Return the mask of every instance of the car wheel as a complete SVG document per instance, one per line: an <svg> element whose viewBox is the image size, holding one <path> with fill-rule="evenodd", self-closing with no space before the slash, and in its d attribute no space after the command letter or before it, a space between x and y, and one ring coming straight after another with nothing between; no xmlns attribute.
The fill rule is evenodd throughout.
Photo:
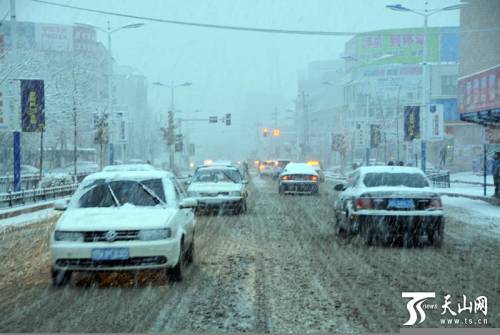
<svg viewBox="0 0 500 335"><path fill-rule="evenodd" d="M187 260L187 252L185 249L184 242L181 242L181 248L180 252L179 259L176 265L172 268L167 269L167 275L170 280L174 282L179 282L183 280L183 276Z"/></svg>
<svg viewBox="0 0 500 335"><path fill-rule="evenodd" d="M436 248L440 248L442 247L443 239L443 230L441 229L441 225L437 226L439 227L434 228L434 229L430 235L429 233L429 241L432 246Z"/></svg>
<svg viewBox="0 0 500 335"><path fill-rule="evenodd" d="M59 270L52 269L51 271L52 281L52 285L57 287L61 287L66 285L70 282L72 274L72 272L71 271Z"/></svg>
<svg viewBox="0 0 500 335"><path fill-rule="evenodd" d="M193 235L193 241L192 241L190 246L188 250L187 251L186 258L186 262L190 264L191 263L194 261L195 244L194 241L194 233Z"/></svg>
<svg viewBox="0 0 500 335"><path fill-rule="evenodd" d="M366 222L360 227L361 233L361 235L366 245L371 246L375 244L375 236L374 231L371 224L367 222Z"/></svg>
<svg viewBox="0 0 500 335"><path fill-rule="evenodd" d="M335 231L336 235L341 237L345 238L347 234L346 230L342 227L339 221L338 215L336 213L334 217L335 218L335 222L334 227L335 225Z"/></svg>

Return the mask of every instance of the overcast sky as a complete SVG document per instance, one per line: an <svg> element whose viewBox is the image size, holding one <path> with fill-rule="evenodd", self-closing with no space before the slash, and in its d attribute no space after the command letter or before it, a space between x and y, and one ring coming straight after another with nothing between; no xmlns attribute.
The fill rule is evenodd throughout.
<svg viewBox="0 0 500 335"><path fill-rule="evenodd" d="M178 89L176 96L176 106L183 110L201 110L205 115L232 112L236 123L247 93L268 92L280 94L288 101L292 101L296 94L298 73L304 72L310 61L338 58L348 38L271 34L208 29L151 22L146 22L143 28L124 30L113 34L113 52L120 64L130 65L147 76L150 83L155 81L194 82L192 87ZM389 0L142 0L53 0L66 4L151 17L227 25L251 26L266 28L362 32L379 29L422 26L423 20L420 16L387 10L384 5L394 3ZM45 5L28 0L17 0L17 20L66 24L80 22L105 27L109 18L113 27L140 21L91 13ZM430 19L430 26L459 25L459 12L441 12ZM150 102L153 106L159 106L168 101L168 91L151 85L149 93ZM456 3L452 0L429 0L429 7L434 8ZM414 8L422 8L425 1L417 0L400 2ZM0 0L0 15L4 16L9 6L9 0ZM106 36L99 33L98 37L106 46Z"/></svg>

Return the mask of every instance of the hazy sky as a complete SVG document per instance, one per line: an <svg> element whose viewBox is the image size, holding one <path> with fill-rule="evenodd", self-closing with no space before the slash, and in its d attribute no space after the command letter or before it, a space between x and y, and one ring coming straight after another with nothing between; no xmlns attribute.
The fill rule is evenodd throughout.
<svg viewBox="0 0 500 335"><path fill-rule="evenodd" d="M158 81L193 82L193 87L178 89L176 96L176 105L183 110L201 110L205 115L232 112L236 123L247 93L256 92L272 92L279 93L290 101L295 97L298 73L305 71L309 61L338 58L348 38L270 34L208 29L150 22L145 22L143 28L124 30L113 34L113 52L120 64L130 65L146 75L150 82ZM423 20L420 16L387 10L384 5L395 3L387 0L105 0L59 0L61 3L151 17L229 25L308 30L347 31L360 32L379 29L403 27L422 26ZM68 24L79 22L105 27L109 18L113 27L139 21L130 19L107 16L45 5L28 0L17 0L17 18L21 21L29 21ZM430 19L431 26L459 25L459 12L441 12ZM158 106L168 101L168 91L151 85L149 93L151 105ZM457 3L453 0L429 0L429 7L434 8ZM416 8L422 8L425 2L421 0L407 0L400 3ZM0 0L0 15L4 16L9 6L9 0ZM105 34L99 34L98 39L106 44Z"/></svg>

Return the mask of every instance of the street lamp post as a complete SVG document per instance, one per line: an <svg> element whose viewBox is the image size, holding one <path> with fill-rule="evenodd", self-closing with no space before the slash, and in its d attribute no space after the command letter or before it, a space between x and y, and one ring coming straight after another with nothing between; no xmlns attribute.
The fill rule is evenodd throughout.
<svg viewBox="0 0 500 335"><path fill-rule="evenodd" d="M466 5L466 3L461 3L440 8L432 9L428 9L428 2L426 1L424 10L411 9L400 4L390 5L386 5L386 8L396 11L403 12L410 12L422 16L424 20L423 55L422 56L422 100L421 123L422 134L421 137L421 168L425 173L426 167L426 156L427 118L427 114L429 102L429 96L427 88L427 71L428 47L427 43L428 39L428 19L430 16L443 11L450 11L459 9Z"/></svg>
<svg viewBox="0 0 500 335"><path fill-rule="evenodd" d="M186 82L179 84L175 84L172 82L169 84L165 84L161 82L154 82L153 85L157 86L166 87L170 89L171 98L169 115L170 113L171 117L169 117L168 131L174 133L174 126L171 122L173 123L174 117L174 110L175 106L174 103L174 99L175 89L179 87L185 87L193 85L191 82ZM174 159L175 161L175 145L170 143L169 148L169 169L173 172L175 168Z"/></svg>
<svg viewBox="0 0 500 335"><path fill-rule="evenodd" d="M113 98L112 100L113 68L112 41L111 37L113 33L117 32L124 29L133 29L142 27L145 23L137 23L129 24L115 28L111 28L110 22L108 19L107 23L107 27L103 28L83 23L76 23L76 25L84 27L92 28L107 34L107 40L109 56L108 69L108 104L107 109L108 113L112 118ZM110 149L114 145L110 139ZM112 157L110 153L110 164L112 164ZM108 136L111 138L113 136Z"/></svg>

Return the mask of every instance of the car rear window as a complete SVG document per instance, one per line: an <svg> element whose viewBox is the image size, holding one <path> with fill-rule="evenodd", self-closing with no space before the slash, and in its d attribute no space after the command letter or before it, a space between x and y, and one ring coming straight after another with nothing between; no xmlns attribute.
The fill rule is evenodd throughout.
<svg viewBox="0 0 500 335"><path fill-rule="evenodd" d="M393 186L403 186L417 188L429 187L429 183L424 176L418 173L367 173L363 179L363 184L368 187Z"/></svg>

